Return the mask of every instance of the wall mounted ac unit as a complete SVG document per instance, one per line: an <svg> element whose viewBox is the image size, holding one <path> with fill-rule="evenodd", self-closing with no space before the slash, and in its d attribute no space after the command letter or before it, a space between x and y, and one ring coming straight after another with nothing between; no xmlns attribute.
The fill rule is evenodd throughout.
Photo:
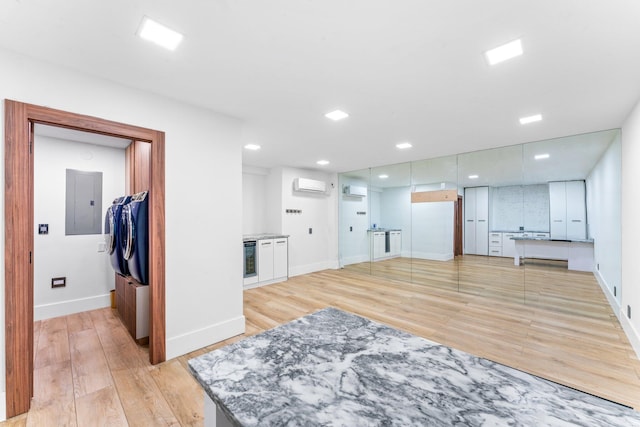
<svg viewBox="0 0 640 427"><path fill-rule="evenodd" d="M348 196L359 197L365 197L367 194L367 187L349 185L344 187L343 192L344 194Z"/></svg>
<svg viewBox="0 0 640 427"><path fill-rule="evenodd" d="M326 193L326 183L323 181L319 181L310 179L300 178L296 178L293 183L295 191L309 192L318 193Z"/></svg>

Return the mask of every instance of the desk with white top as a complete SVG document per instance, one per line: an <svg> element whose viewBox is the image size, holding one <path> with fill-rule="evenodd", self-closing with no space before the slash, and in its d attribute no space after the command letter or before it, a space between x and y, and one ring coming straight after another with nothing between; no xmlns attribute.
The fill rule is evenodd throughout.
<svg viewBox="0 0 640 427"><path fill-rule="evenodd" d="M516 237L511 237L515 242L516 253L514 257L514 265L520 266L520 258L535 258L540 259L563 260L568 261L568 269L572 270L592 272L593 270L594 258L593 239L583 240L556 240L548 238Z"/></svg>

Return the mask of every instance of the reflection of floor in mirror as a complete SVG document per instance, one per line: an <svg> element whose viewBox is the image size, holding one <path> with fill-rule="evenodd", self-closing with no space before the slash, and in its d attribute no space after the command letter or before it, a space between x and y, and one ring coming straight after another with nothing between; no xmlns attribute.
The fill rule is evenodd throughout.
<svg viewBox="0 0 640 427"><path fill-rule="evenodd" d="M520 294L524 293L522 282L526 285L526 301L495 297L487 298L480 295L394 280L370 275L367 262L363 274L354 271L364 266L352 266L339 270L329 270L293 277L286 282L244 291L244 312L249 330L265 330L325 307L332 306L355 313L422 337L600 396L640 409L640 363L593 275L540 265L520 267ZM459 263L463 272L471 278L474 270L494 278L494 283L503 282L494 295L499 296L499 289L508 289L507 277L514 277L513 260L482 257L464 257ZM434 262L434 266L455 264ZM406 264L408 260L396 260L400 264Z"/></svg>
<svg viewBox="0 0 640 427"><path fill-rule="evenodd" d="M589 293L595 280L593 274L567 270L567 261L528 259L518 267L513 264L513 258L470 255L464 255L450 261L439 261L400 257L370 263L366 262L345 266L344 270L408 282L436 288L457 291L505 301L552 307L564 311L583 310L585 302L567 301L566 294L568 290Z"/></svg>

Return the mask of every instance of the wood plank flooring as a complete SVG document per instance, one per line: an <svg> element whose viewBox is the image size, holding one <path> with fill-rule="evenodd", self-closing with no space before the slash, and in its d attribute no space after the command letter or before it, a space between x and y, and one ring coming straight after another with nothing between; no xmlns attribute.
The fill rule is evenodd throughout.
<svg viewBox="0 0 640 427"><path fill-rule="evenodd" d="M34 396L30 412L3 422L0 426L203 426L202 390L187 370L187 361L191 358L328 306L340 308L464 351L636 408L640 408L640 363L592 275L542 263L529 265L523 274L517 267L482 257L465 257L463 267L455 274L465 278L465 292L459 292L451 283L454 272L425 263L418 283L402 282L358 272L356 268L324 271L292 278L286 282L244 291L245 334L155 366L148 363L148 350L135 344L113 310L108 308L36 322L34 326ZM399 259L376 267L377 271L406 271L408 260ZM429 280L429 271L435 272L433 284Z"/></svg>

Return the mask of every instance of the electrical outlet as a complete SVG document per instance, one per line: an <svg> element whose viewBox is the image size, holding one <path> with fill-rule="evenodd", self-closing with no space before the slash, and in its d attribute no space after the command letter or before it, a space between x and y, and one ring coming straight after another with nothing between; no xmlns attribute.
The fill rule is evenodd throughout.
<svg viewBox="0 0 640 427"><path fill-rule="evenodd" d="M617 296L617 288L615 285L613 290L614 296Z"/></svg>
<svg viewBox="0 0 640 427"><path fill-rule="evenodd" d="M66 285L66 277L58 277L56 278L52 278L51 281L51 286L52 288L56 288L65 287Z"/></svg>
<svg viewBox="0 0 640 427"><path fill-rule="evenodd" d="M312 232L312 228L309 228L308 231L308 232L311 236Z"/></svg>
<svg viewBox="0 0 640 427"><path fill-rule="evenodd" d="M630 320L631 318L631 308L629 304L627 307L627 316Z"/></svg>
<svg viewBox="0 0 640 427"><path fill-rule="evenodd" d="M599 263L597 263L597 269L599 272Z"/></svg>
<svg viewBox="0 0 640 427"><path fill-rule="evenodd" d="M353 231L353 227L351 225L349 228L350 233L351 232Z"/></svg>

